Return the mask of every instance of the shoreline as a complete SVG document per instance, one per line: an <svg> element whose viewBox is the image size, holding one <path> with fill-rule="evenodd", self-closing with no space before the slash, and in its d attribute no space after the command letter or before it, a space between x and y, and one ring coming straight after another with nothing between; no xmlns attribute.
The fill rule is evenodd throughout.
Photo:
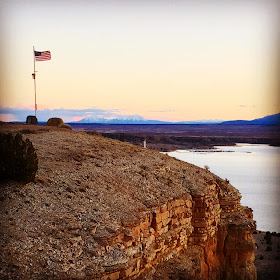
<svg viewBox="0 0 280 280"><path fill-rule="evenodd" d="M267 144L273 146L280 146L280 126L252 125L204 125L119 125L97 124L89 124L79 125L71 124L74 130L80 131L82 130L87 133L98 133L105 137L130 143L139 146L143 146L143 142L145 139L148 148L162 152L170 152L180 149L184 150L193 149L211 149L215 146L233 146L237 143L262 144Z"/></svg>
<svg viewBox="0 0 280 280"><path fill-rule="evenodd" d="M146 147L153 150L158 150L156 151L167 153L172 152L176 152L182 150L197 152L234 152L232 151L219 151L221 150L214 151L217 149L214 147L222 147L220 146L229 147L233 147L237 145L238 144L243 144L262 145L266 145L274 147L279 147L280 145L271 145L268 143L255 143L254 141L250 141L242 142L238 141L236 142L231 144L225 143L220 143L208 145L195 145L190 147L188 144L184 145L162 144L164 143L150 143L148 142ZM136 143L128 141L123 141L125 142L136 145L137 146L143 147L143 143ZM117 140L116 138L105 136L107 135L101 134L102 136ZM202 150L200 151L195 151L197 150Z"/></svg>
<svg viewBox="0 0 280 280"><path fill-rule="evenodd" d="M215 150L215 146L225 146L232 147L238 144L260 144L272 146L280 146L280 145L276 144L275 145L267 139L238 138L231 139L233 138L210 137L178 137L170 135L163 138L159 136L151 136L145 137L141 135L135 134L137 135L126 135L124 141L138 146L143 146L144 139L146 139L146 144L147 148L158 151L163 152L173 152L179 150ZM116 140L120 140L120 133L101 133L102 136ZM172 142L183 142L179 144Z"/></svg>
<svg viewBox="0 0 280 280"><path fill-rule="evenodd" d="M266 145L245 145L241 144L234 147L217 147L222 153L204 149L203 153L193 151L193 150L171 152L167 154L180 160L196 165L203 169L207 168L212 172L224 179L228 179L240 192L242 196L242 204L248 206L254 210L254 217L257 222L257 229L263 231L280 232L278 205L277 200L279 196L278 181L279 175L278 171L279 157L279 147L273 147ZM263 183L266 182L266 192L263 191ZM227 150L234 151L233 153L223 152ZM267 164L264 166L264 161ZM249 173L247 170L251 170Z"/></svg>

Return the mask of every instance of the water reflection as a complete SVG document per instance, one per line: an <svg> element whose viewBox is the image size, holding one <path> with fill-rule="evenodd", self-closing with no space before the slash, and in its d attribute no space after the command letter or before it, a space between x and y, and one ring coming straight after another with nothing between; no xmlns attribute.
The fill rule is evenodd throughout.
<svg viewBox="0 0 280 280"><path fill-rule="evenodd" d="M171 156L196 165L203 168L206 164L210 167L210 171L216 174L223 179L227 178L234 187L238 188L242 195L241 203L253 209L254 218L257 222L257 228L260 230L280 232L280 221L279 217L280 203L280 147L273 147L266 145L244 144L238 144L232 147L225 146L215 147L214 151L204 150L183 150L167 153Z"/></svg>

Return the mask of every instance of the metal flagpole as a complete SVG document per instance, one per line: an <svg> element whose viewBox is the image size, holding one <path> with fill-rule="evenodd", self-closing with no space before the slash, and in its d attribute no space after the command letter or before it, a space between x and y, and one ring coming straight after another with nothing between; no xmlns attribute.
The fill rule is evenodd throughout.
<svg viewBox="0 0 280 280"><path fill-rule="evenodd" d="M36 78L35 63L35 49L33 45L33 49L34 63L34 73L32 75L34 80L34 84L35 98L35 117L37 117L36 114L37 109L36 96Z"/></svg>

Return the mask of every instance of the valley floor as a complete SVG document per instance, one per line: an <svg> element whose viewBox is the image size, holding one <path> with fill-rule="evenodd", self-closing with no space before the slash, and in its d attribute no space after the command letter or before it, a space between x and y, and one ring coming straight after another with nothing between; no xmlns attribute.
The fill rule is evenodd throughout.
<svg viewBox="0 0 280 280"><path fill-rule="evenodd" d="M143 140L146 139L147 145L148 148L165 152L180 149L203 149L212 148L215 146L230 146L236 143L267 144L275 146L280 146L280 126L274 125L222 125L218 124L206 125L115 125L93 124L70 124L76 130L83 130L91 133L95 131L106 137L128 142L136 145L143 146Z"/></svg>
<svg viewBox="0 0 280 280"><path fill-rule="evenodd" d="M267 244L265 238L265 232L256 231L258 233L253 234L257 247L255 251L255 263L257 270L258 279L273 280L280 279L280 236L272 236L272 245ZM267 251L268 246L271 246L272 250L271 251Z"/></svg>

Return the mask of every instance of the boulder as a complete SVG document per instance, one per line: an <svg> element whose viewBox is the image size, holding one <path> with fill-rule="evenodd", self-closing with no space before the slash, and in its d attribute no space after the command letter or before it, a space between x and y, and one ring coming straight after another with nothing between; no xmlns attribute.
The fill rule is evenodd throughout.
<svg viewBox="0 0 280 280"><path fill-rule="evenodd" d="M63 121L61 118L50 118L47 122L47 126L58 126L65 123Z"/></svg>
<svg viewBox="0 0 280 280"><path fill-rule="evenodd" d="M37 125L38 124L38 120L37 120L36 116L29 116L31 115L27 116L26 120L26 124L30 124Z"/></svg>

